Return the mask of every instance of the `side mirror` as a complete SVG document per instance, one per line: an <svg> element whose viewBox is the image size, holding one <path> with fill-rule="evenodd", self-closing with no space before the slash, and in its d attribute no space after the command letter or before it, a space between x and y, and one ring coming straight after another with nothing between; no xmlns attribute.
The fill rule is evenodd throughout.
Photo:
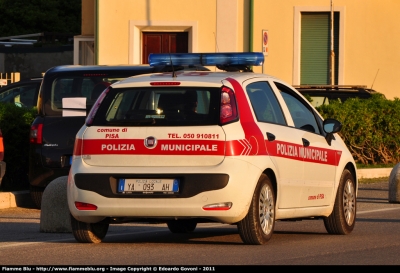
<svg viewBox="0 0 400 273"><path fill-rule="evenodd" d="M323 120L323 128L324 130L327 134L325 138L326 138L328 144L331 145L331 142L333 138L333 134L338 132L341 130L342 126L342 124L338 121L334 119L328 119L330 118Z"/></svg>

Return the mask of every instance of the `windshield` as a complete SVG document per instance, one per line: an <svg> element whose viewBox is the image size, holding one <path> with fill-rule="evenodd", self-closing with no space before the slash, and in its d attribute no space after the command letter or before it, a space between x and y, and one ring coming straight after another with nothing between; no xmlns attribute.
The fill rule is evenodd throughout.
<svg viewBox="0 0 400 273"><path fill-rule="evenodd" d="M122 126L178 126L201 125L213 125L218 124L219 120L220 88L186 87L158 87L156 88L139 88L117 89L111 89L102 103L93 121L93 125Z"/></svg>

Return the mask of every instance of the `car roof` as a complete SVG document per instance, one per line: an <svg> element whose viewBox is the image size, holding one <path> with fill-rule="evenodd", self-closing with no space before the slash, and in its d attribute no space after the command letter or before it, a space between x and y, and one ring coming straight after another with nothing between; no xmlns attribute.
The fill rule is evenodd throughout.
<svg viewBox="0 0 400 273"><path fill-rule="evenodd" d="M240 82L253 78L261 78L277 79L271 75L265 74L261 74L249 72L223 72L201 71L178 71L176 73L176 77L173 77L173 73L169 72L162 73L144 74L130 77L123 80L114 84L113 83L113 88L121 88L135 86L140 86L146 82L162 81L169 82L194 82L198 84L205 83L209 83L218 85L222 85L222 80L229 78L233 78Z"/></svg>
<svg viewBox="0 0 400 273"><path fill-rule="evenodd" d="M59 66L53 67L46 71L45 75L50 73L50 74L54 73L71 72L75 71L78 72L87 72L110 71L126 71L124 70L133 71L154 71L154 67L150 67L149 65L61 65L63 66Z"/></svg>
<svg viewBox="0 0 400 273"><path fill-rule="evenodd" d="M33 84L37 82L41 82L43 78L39 77L37 78L26 78L16 82L5 85L1 87L0 88L0 93L11 88L28 83L32 83Z"/></svg>
<svg viewBox="0 0 400 273"><path fill-rule="evenodd" d="M364 93L366 95L370 94L379 93L378 92L372 89L370 89L363 85L294 85L293 87L297 89L298 91L302 93L315 94L330 94L334 93L341 94L339 93L347 94L345 93L351 94L355 94L359 93L360 94Z"/></svg>
<svg viewBox="0 0 400 273"><path fill-rule="evenodd" d="M45 75L51 75L55 74L59 75L66 74L75 74L83 73L87 74L94 73L125 73L133 75L153 73L176 70L177 71L181 70L190 71L207 71L208 69L202 66L174 66L174 68L170 66L162 65L155 66L151 66L147 64L142 64L140 65L65 65L57 66L53 67L46 71Z"/></svg>

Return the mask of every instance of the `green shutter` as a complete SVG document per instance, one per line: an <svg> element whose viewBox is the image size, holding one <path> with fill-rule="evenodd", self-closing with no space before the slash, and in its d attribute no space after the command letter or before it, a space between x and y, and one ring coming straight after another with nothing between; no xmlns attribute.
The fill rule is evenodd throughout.
<svg viewBox="0 0 400 273"><path fill-rule="evenodd" d="M330 84L330 43L331 39L330 26L330 12L302 12L301 27L301 64L300 62L301 75L300 84ZM338 74L338 70L339 20L339 13L335 11L334 18L334 40L335 62L335 82L337 85Z"/></svg>

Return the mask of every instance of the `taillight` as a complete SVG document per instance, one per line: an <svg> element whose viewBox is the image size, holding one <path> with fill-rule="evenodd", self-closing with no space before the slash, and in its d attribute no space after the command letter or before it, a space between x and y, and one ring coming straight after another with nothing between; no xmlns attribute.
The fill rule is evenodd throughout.
<svg viewBox="0 0 400 273"><path fill-rule="evenodd" d="M82 139L78 138L75 139L75 140L73 152L73 156L80 156L82 153Z"/></svg>
<svg viewBox="0 0 400 273"><path fill-rule="evenodd" d="M35 124L31 126L30 133L30 143L35 144L42 144L42 136L43 124L39 123L41 124Z"/></svg>
<svg viewBox="0 0 400 273"><path fill-rule="evenodd" d="M97 206L92 204L80 202L75 202L75 207L79 210L97 210Z"/></svg>
<svg viewBox="0 0 400 273"><path fill-rule="evenodd" d="M236 103L236 99L233 91L229 88L224 86L221 91L221 102L220 117L220 121L221 125L223 125L233 121L236 121L238 118L238 113Z"/></svg>
<svg viewBox="0 0 400 273"><path fill-rule="evenodd" d="M109 92L110 88L108 87L102 92L94 104L86 119L86 125L90 126L92 124L94 117L97 112L100 105L108 92Z"/></svg>
<svg viewBox="0 0 400 273"><path fill-rule="evenodd" d="M3 138L1 130L0 131L0 161L3 161L4 159L4 147Z"/></svg>

